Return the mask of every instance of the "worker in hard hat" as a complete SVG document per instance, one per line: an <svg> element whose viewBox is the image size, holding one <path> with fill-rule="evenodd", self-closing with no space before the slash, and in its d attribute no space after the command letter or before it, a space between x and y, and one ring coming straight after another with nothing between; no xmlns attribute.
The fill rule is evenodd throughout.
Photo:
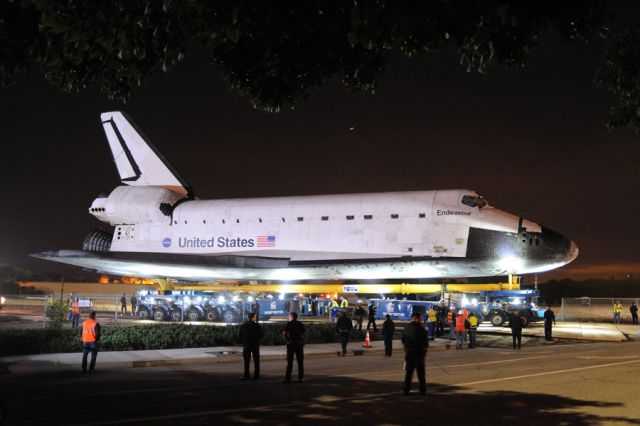
<svg viewBox="0 0 640 426"><path fill-rule="evenodd" d="M435 340L435 332L437 320L437 314L436 310L434 310L433 306L430 306L429 310L427 312L427 321L426 321L429 339L431 340Z"/></svg>
<svg viewBox="0 0 640 426"><path fill-rule="evenodd" d="M456 344L456 349L463 349L462 344L463 346L464 335L466 332L465 323L465 319L462 313L461 313L455 317L455 322Z"/></svg>
<svg viewBox="0 0 640 426"><path fill-rule="evenodd" d="M476 340L478 324L478 317L471 311L468 316L467 321L469 325L468 333L469 337L469 348L476 348Z"/></svg>

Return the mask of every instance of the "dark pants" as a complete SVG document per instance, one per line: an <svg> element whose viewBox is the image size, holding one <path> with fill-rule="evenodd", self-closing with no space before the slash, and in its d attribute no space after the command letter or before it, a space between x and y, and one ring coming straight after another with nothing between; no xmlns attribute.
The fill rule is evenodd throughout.
<svg viewBox="0 0 640 426"><path fill-rule="evenodd" d="M636 313L632 313L632 323L634 324L638 324L638 314Z"/></svg>
<svg viewBox="0 0 640 426"><path fill-rule="evenodd" d="M419 389L422 394L426 392L425 362L426 352L418 351L407 351L405 355L405 361L406 365L405 378L403 391L406 395L410 391L414 369L417 370L417 374L419 382Z"/></svg>
<svg viewBox="0 0 640 426"><path fill-rule="evenodd" d="M72 314L72 327L75 328L79 326L80 314Z"/></svg>
<svg viewBox="0 0 640 426"><path fill-rule="evenodd" d="M552 322L549 322L545 321L544 326L545 336L545 340L549 341L552 340Z"/></svg>
<svg viewBox="0 0 640 426"><path fill-rule="evenodd" d="M356 319L356 327L360 330L362 329L363 317L361 316L357 316Z"/></svg>
<svg viewBox="0 0 640 426"><path fill-rule="evenodd" d="M132 317L135 317L137 310L137 306L136 304L132 304L131 307L131 313Z"/></svg>
<svg viewBox="0 0 640 426"><path fill-rule="evenodd" d="M376 324L375 319L374 317L369 317L367 326L367 330L369 330L371 326L372 324L373 326L374 332L377 332L377 328Z"/></svg>
<svg viewBox="0 0 640 426"><path fill-rule="evenodd" d="M122 304L124 305L121 305L121 316L124 316L126 313L126 309L127 311L126 305Z"/></svg>
<svg viewBox="0 0 640 426"><path fill-rule="evenodd" d="M345 355L346 355L347 351L347 345L349 341L349 334L340 334L340 336L339 337L342 349L342 354Z"/></svg>
<svg viewBox="0 0 640 426"><path fill-rule="evenodd" d="M436 324L436 337L441 337L444 333L444 326L442 321L438 321Z"/></svg>
<svg viewBox="0 0 640 426"><path fill-rule="evenodd" d="M391 335L386 335L384 336L385 356L392 356L392 348L393 336Z"/></svg>
<svg viewBox="0 0 640 426"><path fill-rule="evenodd" d="M82 369L85 373L87 370L87 358L89 353L92 354L89 368L89 372L92 372L94 370L97 357L98 348L97 347L97 343L83 343L83 352L82 365Z"/></svg>
<svg viewBox="0 0 640 426"><path fill-rule="evenodd" d="M476 341L477 329L475 328L471 328L468 330L469 340L469 348L476 348Z"/></svg>
<svg viewBox="0 0 640 426"><path fill-rule="evenodd" d="M522 331L521 329L519 330L512 330L513 349L520 349L521 345Z"/></svg>
<svg viewBox="0 0 640 426"><path fill-rule="evenodd" d="M298 370L298 379L302 380L304 376L304 362L303 343L289 343L287 346L287 364L285 378L286 380L290 381L291 377L293 362L294 354L297 360Z"/></svg>
<svg viewBox="0 0 640 426"><path fill-rule="evenodd" d="M250 362L252 355L254 362L254 378L258 378L260 375L260 355L259 346L254 346L252 347L244 347L243 351L244 367L244 377L249 379L250 375Z"/></svg>

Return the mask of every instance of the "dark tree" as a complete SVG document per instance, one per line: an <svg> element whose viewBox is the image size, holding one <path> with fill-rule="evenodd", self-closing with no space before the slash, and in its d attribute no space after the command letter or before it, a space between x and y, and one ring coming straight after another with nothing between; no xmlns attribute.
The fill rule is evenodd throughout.
<svg viewBox="0 0 640 426"><path fill-rule="evenodd" d="M41 72L50 83L68 92L76 92L91 86L97 88L113 99L125 100L152 75L168 71L194 49L204 49L234 91L247 98L257 108L270 111L293 107L330 79L339 78L349 90L374 93L391 52L396 48L409 57L432 52L452 51L458 55L461 65L471 72L486 72L491 66L522 67L538 44L540 33L555 27L566 40L589 40L603 35L608 14L605 0L377 0L367 1L345 0L328 1L312 0L138 0L0 0L0 84L8 86L31 70ZM615 39L607 54L607 61L598 79L618 96L620 104L613 109L609 121L610 127L638 127L638 61L637 36L630 33ZM624 53L635 47L635 60Z"/></svg>

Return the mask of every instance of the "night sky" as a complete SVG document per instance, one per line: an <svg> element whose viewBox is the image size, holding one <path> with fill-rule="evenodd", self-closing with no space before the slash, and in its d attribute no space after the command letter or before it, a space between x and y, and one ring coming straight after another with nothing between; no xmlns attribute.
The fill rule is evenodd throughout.
<svg viewBox="0 0 640 426"><path fill-rule="evenodd" d="M410 60L398 54L391 58L376 96L348 93L336 80L313 93L308 102L291 111L271 114L253 110L246 99L231 93L203 52L195 52L168 74L155 77L136 92L127 104L109 101L96 90L70 95L49 86L36 72L13 88L0 90L0 200L0 263L29 267L36 273L73 273L79 270L29 258L28 253L54 249L80 249L87 231L103 225L86 212L95 196L120 184L99 120L100 112L124 109L190 184L198 198L220 198L465 188L477 190L494 206L538 222L575 240L581 250L578 260L565 269L540 276L542 281L552 277L622 276L628 272L640 274L639 188L640 138L624 132L610 133L603 127L607 110L612 101L605 90L595 88L591 81L603 55L604 43L564 43L552 30L544 36L524 70L491 69L487 75L466 73L455 55L428 55ZM632 23L635 12L618 18L612 29Z"/></svg>

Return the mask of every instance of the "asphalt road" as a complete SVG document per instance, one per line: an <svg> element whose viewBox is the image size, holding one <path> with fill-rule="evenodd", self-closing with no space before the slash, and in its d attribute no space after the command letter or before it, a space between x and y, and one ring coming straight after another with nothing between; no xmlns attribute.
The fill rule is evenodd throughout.
<svg viewBox="0 0 640 426"><path fill-rule="evenodd" d="M240 382L241 364L237 363L110 370L100 368L99 359L96 374L67 373L0 375L0 393L7 407L6 425L86 424L99 425L126 424L184 424L352 425L465 424L469 425L536 424L547 425L640 424L640 342L608 344L553 345L523 348L519 351L496 348L457 351L451 350L429 353L427 360L428 394L422 397L415 391L405 398L401 393L403 359L400 350L387 360L381 356L311 358L306 361L306 383L281 384L284 361L262 362L263 379Z"/></svg>

